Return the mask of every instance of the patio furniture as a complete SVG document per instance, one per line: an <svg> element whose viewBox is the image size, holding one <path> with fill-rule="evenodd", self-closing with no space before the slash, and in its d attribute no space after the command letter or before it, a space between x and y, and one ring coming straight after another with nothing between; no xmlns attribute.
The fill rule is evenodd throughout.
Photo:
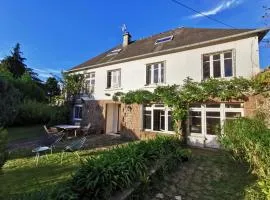
<svg viewBox="0 0 270 200"><path fill-rule="evenodd" d="M49 128L45 125L43 126L45 130L49 137L53 135L56 135L60 133L57 128L51 127Z"/></svg>
<svg viewBox="0 0 270 200"><path fill-rule="evenodd" d="M77 155L77 156L80 160L80 157L77 151L81 149L83 146L86 140L86 137L81 137L83 138L78 139L70 144L71 145L66 146L63 150L61 156L61 165L62 163L63 157L65 153L70 152Z"/></svg>
<svg viewBox="0 0 270 200"><path fill-rule="evenodd" d="M36 153L35 159L36 165L37 167L40 155L41 152L44 152L46 156L47 160L48 158L48 157L46 153L46 151L50 150L50 147L46 146L40 146L42 147L38 147L32 150L32 152Z"/></svg>
<svg viewBox="0 0 270 200"><path fill-rule="evenodd" d="M80 129L80 125L56 125L55 127L59 129L61 129L65 131L74 131L74 135L76 138L77 134L77 130Z"/></svg>
<svg viewBox="0 0 270 200"><path fill-rule="evenodd" d="M53 135L50 137L44 137L39 141L39 145L42 146L46 146L50 148L51 152L52 155L52 151L54 147L55 149L55 145L62 140L65 134L64 135L63 131L61 131L62 133L63 134Z"/></svg>
<svg viewBox="0 0 270 200"><path fill-rule="evenodd" d="M83 127L80 129L83 133L83 135L88 135L90 131L91 126L92 128L91 123L87 124L89 125Z"/></svg>

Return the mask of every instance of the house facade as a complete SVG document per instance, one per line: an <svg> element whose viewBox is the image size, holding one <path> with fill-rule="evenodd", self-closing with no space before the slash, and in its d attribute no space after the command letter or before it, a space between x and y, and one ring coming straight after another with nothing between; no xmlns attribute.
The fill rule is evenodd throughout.
<svg viewBox="0 0 270 200"><path fill-rule="evenodd" d="M123 33L123 43L69 70L69 73L84 73L87 89L90 94L87 98L81 98L77 99L73 109L73 120L82 124L91 123L100 133L119 133L124 136L138 138L151 137L156 133L173 134L172 117L172 110L162 104L142 105L126 105L112 101L112 96L117 92L126 92L140 89L153 91L158 86L170 85L174 84L181 85L188 76L195 81L201 81L210 77L229 79L235 77L250 78L260 72L259 57L259 43L270 29L212 29L190 28L179 28L148 37L140 40L132 41L129 33ZM248 115L252 112L253 105L249 102L221 102L213 104L194 105L190 108L189 117L186 123L186 135L188 143L196 146L217 148L219 145L213 128L218 124L222 125L225 119Z"/></svg>

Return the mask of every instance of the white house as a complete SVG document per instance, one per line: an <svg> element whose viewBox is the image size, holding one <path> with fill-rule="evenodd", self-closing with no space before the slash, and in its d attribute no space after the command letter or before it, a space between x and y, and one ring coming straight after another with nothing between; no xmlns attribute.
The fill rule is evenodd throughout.
<svg viewBox="0 0 270 200"><path fill-rule="evenodd" d="M106 133L120 133L126 136L141 138L152 134L156 132L162 132L165 134L173 134L171 115L173 111L163 105L133 105L127 106L112 101L112 97L115 92L127 92L131 90L144 89L152 90L159 85L163 85L182 84L185 78L190 77L197 82L211 77L218 78L244 77L247 78L251 77L260 71L259 58L259 43L270 29L216 29L194 28L178 28L138 40L131 40L131 36L127 31L123 36L123 43L69 70L70 73L81 73L85 74L87 84L88 88L92 95L86 99L75 101L77 102L74 106L74 121L80 121L83 123L91 122L99 131ZM245 115L244 102L238 102L233 104L225 103L202 105L194 105L190 110L190 116L188 121L187 136L189 144L205 147L218 147L218 143L213 129L214 125L223 123L224 119Z"/></svg>

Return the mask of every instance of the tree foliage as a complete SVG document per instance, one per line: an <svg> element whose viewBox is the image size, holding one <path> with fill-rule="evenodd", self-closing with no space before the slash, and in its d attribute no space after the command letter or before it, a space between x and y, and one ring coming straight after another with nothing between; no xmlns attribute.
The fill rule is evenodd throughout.
<svg viewBox="0 0 270 200"><path fill-rule="evenodd" d="M70 74L64 73L62 74L63 76L63 94L65 94L67 98L67 99L71 99L82 92L80 91L83 91L84 83L84 75L82 74Z"/></svg>
<svg viewBox="0 0 270 200"><path fill-rule="evenodd" d="M60 95L60 89L58 84L58 80L57 82L56 78L52 77L49 77L46 81L45 86L47 93L50 97L57 96L55 95Z"/></svg>
<svg viewBox="0 0 270 200"><path fill-rule="evenodd" d="M21 93L9 82L3 78L0 77L0 122L0 127L6 126L7 124L12 123L16 116L18 111L18 107L20 103L21 99Z"/></svg>

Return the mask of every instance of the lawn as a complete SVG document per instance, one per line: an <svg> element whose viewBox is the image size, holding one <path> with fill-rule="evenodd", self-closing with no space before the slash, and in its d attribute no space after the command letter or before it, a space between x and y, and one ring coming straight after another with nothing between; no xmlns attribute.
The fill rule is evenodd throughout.
<svg viewBox="0 0 270 200"><path fill-rule="evenodd" d="M12 127L7 129L8 131L8 141L10 142L18 140L34 139L40 137L43 133L44 135L45 131L42 125L34 125L34 126L16 127Z"/></svg>
<svg viewBox="0 0 270 200"><path fill-rule="evenodd" d="M21 194L30 193L37 190L41 190L48 189L58 183L60 183L68 179L76 170L81 164L80 160L72 153L65 154L62 165L60 163L61 156L61 152L50 154L48 154L48 161L45 156L41 156L39 162L38 166L35 165L34 155L32 156L17 158L15 157L22 156L23 153L27 155L31 154L31 150L21 150L17 154L13 154L9 160L6 163L3 168L2 174L0 174L0 199L8 199ZM81 157L82 162L86 157L97 154L97 152L90 150L83 150L78 152Z"/></svg>

